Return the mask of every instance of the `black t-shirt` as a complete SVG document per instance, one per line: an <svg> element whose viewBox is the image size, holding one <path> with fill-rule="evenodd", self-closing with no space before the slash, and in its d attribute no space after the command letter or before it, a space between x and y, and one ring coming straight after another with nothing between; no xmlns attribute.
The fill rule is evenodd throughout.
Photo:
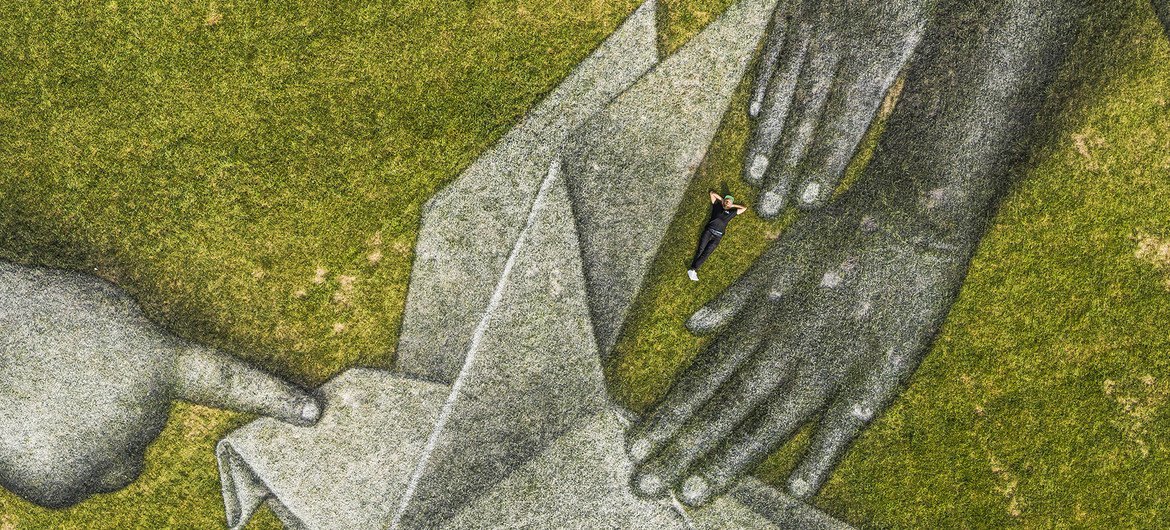
<svg viewBox="0 0 1170 530"><path fill-rule="evenodd" d="M708 222L706 228L720 232L724 232L729 221L738 214L738 208L724 209L722 201L714 201L711 206L710 220Z"/></svg>

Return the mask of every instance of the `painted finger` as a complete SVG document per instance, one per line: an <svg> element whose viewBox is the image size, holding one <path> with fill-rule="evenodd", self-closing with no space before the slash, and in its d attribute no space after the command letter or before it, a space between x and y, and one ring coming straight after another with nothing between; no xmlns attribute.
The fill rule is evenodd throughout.
<svg viewBox="0 0 1170 530"><path fill-rule="evenodd" d="M828 102L823 120L816 134L801 171L803 179L795 188L801 190L796 206L806 209L820 208L829 200L840 183L848 165L853 158L888 96L896 99L897 93L891 94L891 90L920 37L914 36L896 48L884 51L887 56L875 62L870 57L854 58L842 66L838 74L838 84Z"/></svg>
<svg viewBox="0 0 1170 530"><path fill-rule="evenodd" d="M770 345L762 354L745 363L717 392L658 453L635 471L635 484L638 492L647 497L658 497L674 487L695 462L717 448L724 439L732 433L762 404L768 401L791 377L793 370L793 348L782 342Z"/></svg>
<svg viewBox="0 0 1170 530"><path fill-rule="evenodd" d="M794 26L795 15L802 0L783 0L775 9L767 31L767 37L756 66L756 70L753 80L752 95L749 105L749 115L754 118L759 114L769 82L772 78L780 62L781 54L790 32L790 28Z"/></svg>
<svg viewBox="0 0 1170 530"><path fill-rule="evenodd" d="M789 254L779 249L775 252L770 249L742 275L730 285L688 318L686 325L691 332L702 335L721 329L736 318L740 317L749 303L759 303L766 295L768 300L774 300L780 296L762 292L778 277L795 275ZM756 311L767 310L766 306L759 306L752 309ZM773 258L768 254L777 254Z"/></svg>
<svg viewBox="0 0 1170 530"><path fill-rule="evenodd" d="M865 400L847 399L833 406L826 414L801 462L788 478L787 487L790 494L799 499L806 500L815 496L848 449L852 442L868 425L875 414L880 414L883 407Z"/></svg>
<svg viewBox="0 0 1170 530"><path fill-rule="evenodd" d="M724 327L738 315L749 302L759 298L759 286L767 281L761 270L753 267L688 318L686 325L691 332L700 335L707 334Z"/></svg>
<svg viewBox="0 0 1170 530"><path fill-rule="evenodd" d="M851 390L841 394L826 412L805 454L796 468L789 476L787 486L790 494L800 499L808 499L816 495L859 434L888 407L901 389L901 382L907 378L912 369L899 358L888 359L882 368L864 379Z"/></svg>
<svg viewBox="0 0 1170 530"><path fill-rule="evenodd" d="M754 328L760 324L761 314L752 314L742 323L711 343L673 385L667 395L646 418L631 431L627 438L629 458L636 463L642 463L661 449L717 391L721 385L734 375L740 365L756 354L765 335Z"/></svg>
<svg viewBox="0 0 1170 530"><path fill-rule="evenodd" d="M777 70L767 82L760 108L757 112L752 134L746 149L743 167L743 179L751 185L758 185L762 183L774 151L781 136L791 108L793 95L806 60L811 37L814 30L811 24L801 21L791 28L785 44L778 60Z"/></svg>
<svg viewBox="0 0 1170 530"><path fill-rule="evenodd" d="M692 474L683 482L681 495L682 501L692 506L703 505L729 489L738 478L750 472L763 461L778 447L789 440L794 433L816 413L823 403L827 394L822 386L824 382L812 377L802 376L797 379L798 383L786 394L778 397L766 405L760 418L736 433L713 458L701 465L699 472Z"/></svg>
<svg viewBox="0 0 1170 530"><path fill-rule="evenodd" d="M835 74L840 61L831 43L819 43L819 49L811 55L810 61L801 74L801 80L793 99L790 115L784 126L782 134L767 168L764 172L764 192L758 201L757 212L764 218L774 218L787 205L802 162L820 122L830 95L835 87ZM808 190L796 190L796 193L805 194Z"/></svg>
<svg viewBox="0 0 1170 530"><path fill-rule="evenodd" d="M793 232L786 233L784 238L770 245L742 276L689 317L685 324L691 332L701 335L722 329L742 314L749 303L754 303L753 310L766 311L771 309L768 304L759 303L764 300L773 305L779 302L794 289L802 275L804 263L797 259L791 243L800 239L800 233L798 228Z"/></svg>
<svg viewBox="0 0 1170 530"><path fill-rule="evenodd" d="M820 208L830 199L840 183L845 171L870 127L884 98L882 88L870 85L865 93L861 90L844 90L835 95L834 100L829 102L825 118L801 170L801 179L795 186L797 193L795 205L803 210Z"/></svg>
<svg viewBox="0 0 1170 530"><path fill-rule="evenodd" d="M176 398L208 406L269 416L292 424L309 425L316 423L320 416L322 407L318 400L303 390L273 375L252 366L239 359L209 348L191 345L180 354L176 362L173 385Z"/></svg>
<svg viewBox="0 0 1170 530"><path fill-rule="evenodd" d="M856 382L845 387L825 414L805 454L788 479L788 489L793 496L804 499L810 498L818 492L859 434L891 404L916 370L945 314L945 310L928 304L916 304L916 310L898 316L890 315L878 322L870 337L885 336L884 340L871 342L855 351L886 352L877 365L853 378Z"/></svg>

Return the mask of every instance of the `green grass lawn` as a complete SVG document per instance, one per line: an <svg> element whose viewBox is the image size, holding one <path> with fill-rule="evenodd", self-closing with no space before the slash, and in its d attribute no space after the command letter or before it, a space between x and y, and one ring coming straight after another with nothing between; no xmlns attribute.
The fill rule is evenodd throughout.
<svg viewBox="0 0 1170 530"><path fill-rule="evenodd" d="M0 10L0 258L92 270L132 291L152 316L184 336L232 351L310 386L350 365L388 366L396 342L421 204L514 123L631 11L637 1L402 0L392 8L309 3L5 2ZM1170 168L1170 47L1145 0L1115 0L1092 19L1092 38L1082 38L1042 122L1046 131L982 244L965 287L933 351L897 404L862 437L816 503L860 526L891 527L1157 527L1169 516L1170 432ZM615 395L637 409L651 403L704 344L681 327L684 318L741 272L786 223L739 218L696 286L681 274L706 208L704 190L727 185L737 196L754 197L736 176L747 126L741 93L679 215L610 369ZM250 417L181 404L148 455L145 476L129 488L63 511L42 510L0 490L0 528L213 528L224 524L212 446L221 436ZM670 0L660 16L663 50L672 50L720 12L730 0ZM790 446L760 471L766 478L779 480L799 447ZM251 527L278 527L268 514Z"/></svg>

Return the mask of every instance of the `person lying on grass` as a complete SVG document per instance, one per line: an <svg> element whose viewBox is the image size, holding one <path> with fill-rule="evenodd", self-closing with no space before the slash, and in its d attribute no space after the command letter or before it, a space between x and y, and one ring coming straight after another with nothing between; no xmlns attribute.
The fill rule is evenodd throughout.
<svg viewBox="0 0 1170 530"><path fill-rule="evenodd" d="M700 238L695 255L687 272L689 278L693 281L698 281L697 271L719 244L731 219L747 210L747 206L734 204L734 197L730 195L720 196L712 191L708 193L711 203L711 210L709 219Z"/></svg>

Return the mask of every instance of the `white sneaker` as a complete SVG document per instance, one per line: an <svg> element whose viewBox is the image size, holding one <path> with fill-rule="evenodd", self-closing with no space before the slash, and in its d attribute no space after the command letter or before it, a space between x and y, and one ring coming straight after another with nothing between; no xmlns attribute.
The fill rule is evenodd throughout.
<svg viewBox="0 0 1170 530"><path fill-rule="evenodd" d="M697 271L691 269L686 271L689 278L693 281L698 281Z"/></svg>

